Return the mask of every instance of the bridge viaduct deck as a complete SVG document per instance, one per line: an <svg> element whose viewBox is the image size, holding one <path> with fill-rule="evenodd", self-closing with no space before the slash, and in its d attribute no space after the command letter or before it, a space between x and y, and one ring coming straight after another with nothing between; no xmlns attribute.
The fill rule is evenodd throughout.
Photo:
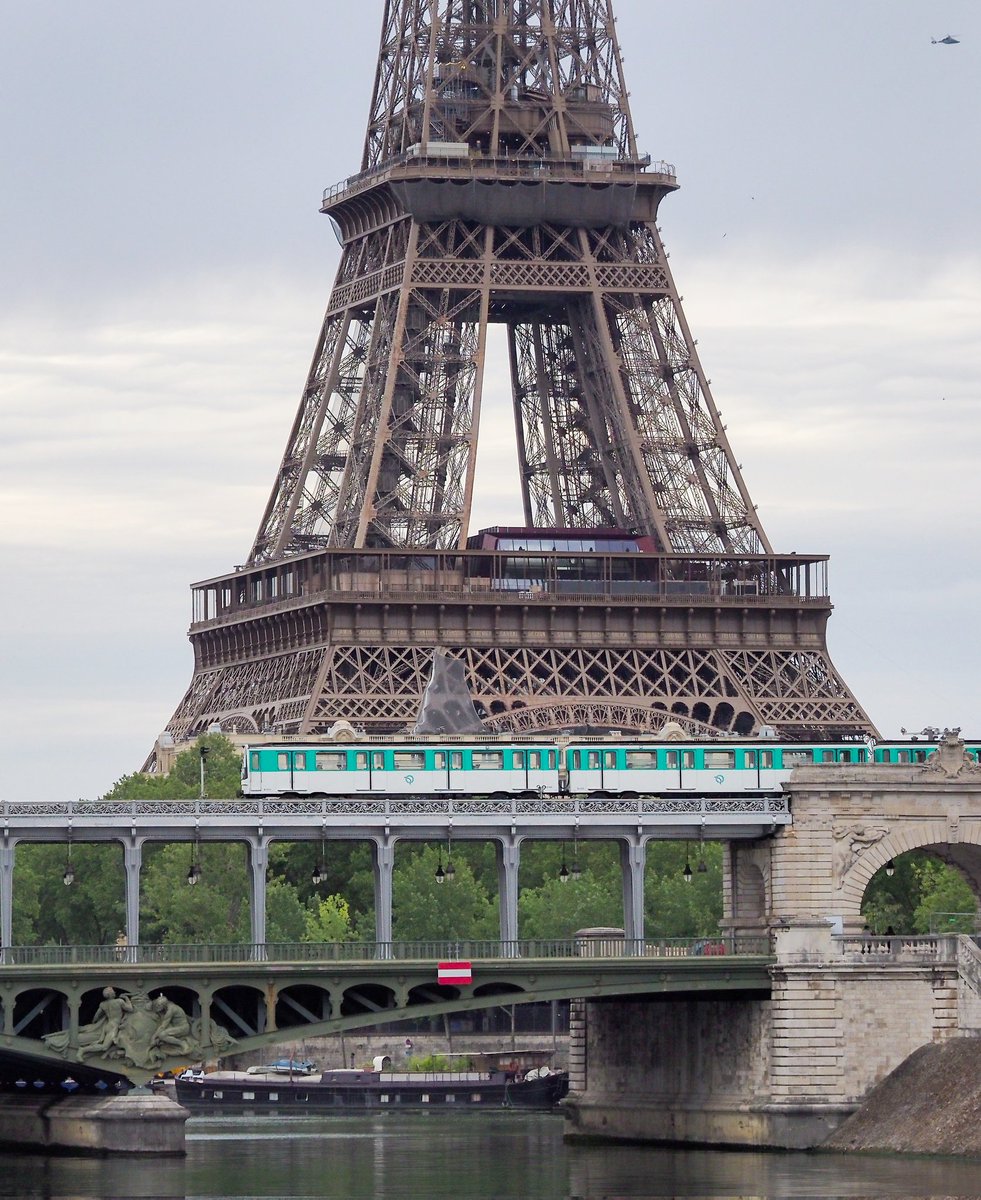
<svg viewBox="0 0 981 1200"><path fill-rule="evenodd" d="M105 947L65 949L61 962L44 961L43 949L16 952L2 970L0 1050L32 1055L51 1064L78 1061L78 1031L91 1019L106 988L128 997L163 995L192 1015L205 1057L216 1058L292 1040L414 1018L427 1018L508 1004L565 999L708 993L768 993L771 957L762 943L703 945L659 943L632 947L621 939L585 956L553 942L497 948L497 957L471 957L472 982L453 986L437 981L439 959L482 948L456 944L416 948L417 957L345 959L351 948L337 947L337 958L324 958L325 947L127 947L133 961L105 960ZM141 1083L170 1062L159 1056L144 1064L106 1059L104 1067ZM67 1029L71 1046L56 1052L40 1037ZM223 948L220 962L213 954Z"/></svg>
<svg viewBox="0 0 981 1200"><path fill-rule="evenodd" d="M522 843L527 840L581 841L612 840L619 845L623 884L625 932L631 939L644 939L644 875L647 843L657 839L752 841L792 824L788 797L774 794L707 795L694 791L662 796L589 798L434 796L388 797L368 794L332 799L73 802L17 801L0 804L0 946L10 948L16 848L21 842L112 842L122 845L126 908L126 941L134 946L140 942L139 884L145 844L153 842L242 842L248 850L252 942L266 941L266 878L270 845L274 842L360 840L370 844L374 867L376 938L381 945L392 941L392 875L399 841L489 841L495 845L500 903L500 935L503 942L518 938L518 876Z"/></svg>

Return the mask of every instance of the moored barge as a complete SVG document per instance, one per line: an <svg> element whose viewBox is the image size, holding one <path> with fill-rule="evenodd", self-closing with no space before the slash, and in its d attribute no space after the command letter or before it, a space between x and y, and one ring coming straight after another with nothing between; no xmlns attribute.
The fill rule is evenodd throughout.
<svg viewBox="0 0 981 1200"><path fill-rule="evenodd" d="M517 1060L522 1056L474 1055L474 1069L456 1071L402 1072L392 1071L389 1057L376 1058L372 1069L325 1069L320 1075L287 1077L242 1072L213 1072L197 1080L177 1079L176 1098L195 1115L241 1113L268 1115L303 1112L339 1112L363 1109L464 1109L484 1107L552 1108L568 1093L568 1072L552 1069L545 1063L528 1068Z"/></svg>

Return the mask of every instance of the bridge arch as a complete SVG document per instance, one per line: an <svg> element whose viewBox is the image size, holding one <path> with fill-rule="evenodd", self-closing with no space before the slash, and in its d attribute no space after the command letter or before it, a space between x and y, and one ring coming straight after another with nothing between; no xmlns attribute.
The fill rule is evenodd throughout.
<svg viewBox="0 0 981 1200"><path fill-rule="evenodd" d="M949 821L936 820L915 825L905 823L886 832L864 851L843 877L841 889L844 919L860 923L862 903L870 881L890 862L911 851L920 850L933 852L943 861L958 868L977 899L981 903L981 824L973 822L962 829L952 828Z"/></svg>

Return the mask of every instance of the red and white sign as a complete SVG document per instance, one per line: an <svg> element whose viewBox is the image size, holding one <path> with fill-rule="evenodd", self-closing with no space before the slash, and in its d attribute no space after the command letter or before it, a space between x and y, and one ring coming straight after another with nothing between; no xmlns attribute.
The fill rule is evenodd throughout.
<svg viewBox="0 0 981 1200"><path fill-rule="evenodd" d="M465 962L442 962L438 964L437 973L437 982L441 984L458 985L472 983L472 967L470 961Z"/></svg>

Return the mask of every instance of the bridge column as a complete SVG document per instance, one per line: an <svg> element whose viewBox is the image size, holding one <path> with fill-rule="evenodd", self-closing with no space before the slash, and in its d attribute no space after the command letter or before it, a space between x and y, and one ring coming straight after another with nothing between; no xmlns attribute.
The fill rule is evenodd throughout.
<svg viewBox="0 0 981 1200"><path fill-rule="evenodd" d="M505 948L505 956L510 957L516 955L518 949L513 945L518 940L518 876L520 860L520 842L513 833L508 837L495 842L499 892L500 937L503 943L510 943Z"/></svg>
<svg viewBox="0 0 981 1200"><path fill-rule="evenodd" d="M12 943L12 916L13 876L16 842L5 836L0 847L0 950L4 962L8 961L8 951Z"/></svg>
<svg viewBox="0 0 981 1200"><path fill-rule="evenodd" d="M251 901L250 908L252 941L256 948L257 958L265 959L266 925L266 889L269 839L261 836L256 838L250 837L246 839L249 847L249 862L251 889Z"/></svg>
<svg viewBox="0 0 981 1200"><path fill-rule="evenodd" d="M393 896L394 842L388 837L372 839L373 859L376 940L379 956L384 958L391 957Z"/></svg>
<svg viewBox="0 0 981 1200"><path fill-rule="evenodd" d="M639 833L619 842L623 896L624 933L628 948L633 952L637 952L644 937L644 880L646 857L646 841Z"/></svg>
<svg viewBox="0 0 981 1200"><path fill-rule="evenodd" d="M125 876L125 933L127 945L126 952L127 961L136 961L137 948L140 940L140 877L142 862L142 839L131 836L123 840Z"/></svg>

